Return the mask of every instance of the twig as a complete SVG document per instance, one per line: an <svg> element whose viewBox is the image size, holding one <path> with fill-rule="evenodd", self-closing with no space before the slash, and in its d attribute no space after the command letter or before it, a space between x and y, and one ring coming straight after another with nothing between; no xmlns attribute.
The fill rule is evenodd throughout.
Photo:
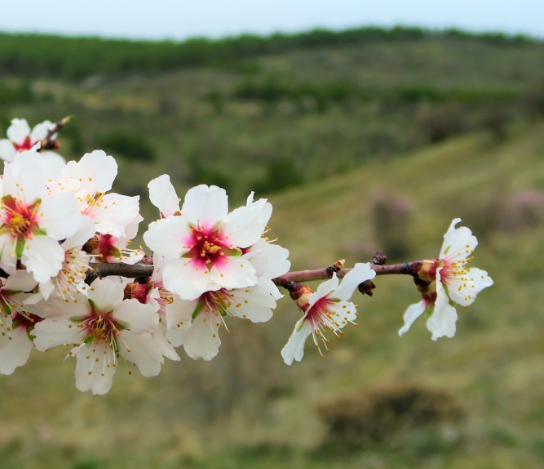
<svg viewBox="0 0 544 469"><path fill-rule="evenodd" d="M55 126L48 131L45 138L41 140L40 145L40 149L37 151L50 150L57 150L60 146L55 137L58 133L72 118L72 116L67 116L62 119L55 124Z"/></svg>
<svg viewBox="0 0 544 469"><path fill-rule="evenodd" d="M112 264L102 263L91 263L91 268L87 275L87 284L98 277L117 276L121 276L130 278L143 277L150 277L153 272L153 266L145 263L138 263L133 265L129 265L121 263ZM313 270L293 271L273 279L274 283L279 286L284 287L290 282L305 282L329 279L331 275L329 268L322 268ZM371 268L375 271L377 275L393 275L397 274L414 276L413 264L419 263L421 261L410 262L410 263L386 265L381 265L371 264ZM342 268L337 273L338 277L344 277L352 268Z"/></svg>

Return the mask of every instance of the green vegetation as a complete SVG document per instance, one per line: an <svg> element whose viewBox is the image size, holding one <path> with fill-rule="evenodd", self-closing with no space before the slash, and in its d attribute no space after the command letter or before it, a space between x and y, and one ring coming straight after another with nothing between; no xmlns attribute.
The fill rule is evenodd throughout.
<svg viewBox="0 0 544 469"><path fill-rule="evenodd" d="M235 202L244 200L250 190L269 193L274 206L271 234L292 252L293 268L314 268L345 257L348 263L369 260L377 248L405 259L430 258L438 254L443 233L456 215L480 238L475 265L489 271L496 284L467 309L459 311L458 337L432 342L422 320L400 339L397 335L405 308L419 297L409 278L378 278L374 298L361 298L360 328L347 328L345 337L331 344L331 353L322 360L309 343L303 363L285 367L279 354L298 316L287 298L271 322L260 326L233 321L230 334L221 331L221 354L211 362L166 363L158 379L146 379L119 369L111 394L98 398L74 390L72 361L60 350L33 355L28 366L1 380L4 395L0 415L0 457L6 469L215 468L456 468L539 469L544 456L542 379L543 292L541 275L544 215L544 129L540 110L541 82L544 45L537 41L501 36L479 36L456 32L439 33L401 28L392 30L366 29L336 33L318 32L272 38L248 38L168 44L34 37L1 36L0 122L24 116L32 123L75 113L76 118L61 135L62 153L72 158L105 144L104 138L128 136L131 141L111 150L121 166L116 189L122 193L141 194L146 218L157 214L145 199L148 179L168 172L180 191L201 182L225 185ZM385 435L357 445L331 434L331 423L345 417L358 428L379 428ZM392 412L407 383L417 383L419 404ZM29 87L31 99L5 99L2 90L18 90ZM165 51L196 50L193 62ZM420 424L417 416L433 411L433 424ZM23 68L37 55L32 76ZM197 43L216 52L202 55ZM33 50L41 40L49 52ZM145 147L153 157L135 156ZM358 411L349 396L362 399ZM5 66L11 53L13 68Z"/></svg>
<svg viewBox="0 0 544 469"><path fill-rule="evenodd" d="M199 38L179 43L168 41L159 42L119 40L92 38L75 38L69 39L57 36L0 34L0 69L5 73L26 76L47 75L55 77L80 78L98 73L102 74L123 73L144 70L161 72L182 67L207 66L231 67L243 60L257 56L271 55L302 48L318 48L324 46L340 46L357 43L391 42L420 40L437 37L452 38L456 40L475 40L491 44L522 45L534 43L533 39L523 36L510 36L498 33L475 34L457 30L432 31L414 27L398 27L391 29L376 27L367 27L340 31L320 29L296 34L277 34L267 37L250 35L214 40Z"/></svg>

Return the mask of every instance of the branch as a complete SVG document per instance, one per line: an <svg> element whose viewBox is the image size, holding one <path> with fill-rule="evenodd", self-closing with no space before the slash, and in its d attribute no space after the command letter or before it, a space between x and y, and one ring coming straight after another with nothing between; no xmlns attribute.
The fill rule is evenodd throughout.
<svg viewBox="0 0 544 469"><path fill-rule="evenodd" d="M90 263L91 268L87 275L87 283L91 282L95 279L100 277L115 276L121 276L131 278L144 277L150 277L153 272L153 265L149 264L144 261L133 265L129 265L121 263L110 264L106 263ZM320 269L289 272L272 280L278 286L284 287L291 282L296 282L296 283L328 279L332 277L333 270L329 267ZM386 265L371 264L372 269L379 275L393 275L398 274L415 276L414 265L421 261L416 261L409 263ZM344 277L352 268L344 268L337 271L338 277Z"/></svg>
<svg viewBox="0 0 544 469"><path fill-rule="evenodd" d="M59 132L72 118L72 116L67 116L62 119L55 124L55 126L48 131L45 138L41 140L40 145L40 149L37 151L50 150L57 150L60 146L56 139L56 136Z"/></svg>

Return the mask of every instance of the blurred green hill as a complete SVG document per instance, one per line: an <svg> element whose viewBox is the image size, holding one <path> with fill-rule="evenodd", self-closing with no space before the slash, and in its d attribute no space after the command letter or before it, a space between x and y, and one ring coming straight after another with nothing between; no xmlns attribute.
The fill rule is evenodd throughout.
<svg viewBox="0 0 544 469"><path fill-rule="evenodd" d="M436 257L450 219L460 216L481 241L473 264L488 271L496 283L470 307L459 311L458 336L433 343L421 320L402 339L396 335L406 306L420 300L410 278L377 278L376 296L356 299L361 307L360 326L347 328L345 337L332 343L330 354L322 360L309 342L303 362L286 368L279 353L299 315L285 298L272 321L259 326L231 320L231 332L221 331L221 354L209 364L182 357L182 363L167 363L159 377L150 380L118 371L112 392L101 398L77 392L73 384L73 360L62 362L65 350L32 355L29 365L0 380L5 397L0 405L0 457L5 468L286 468L484 468L541 467L544 459L543 316L542 266L544 211L544 125L539 119L544 44L530 40L428 32L421 36L320 42L252 53L249 60L197 64L164 71L136 67L122 72L101 71L99 62L91 75L66 78L50 71L33 77L14 71L0 79L1 117L26 117L32 122L74 113L78 119L60 137L65 155L75 157L96 147L108 149L120 162L119 191L146 196L145 187L150 178L168 172L180 191L198 182L217 183L232 191L234 202L242 201L250 189L269 196L274 206L271 235L290 250L294 268L322 267L344 257L348 264L367 260L380 248L394 261ZM416 385L428 419L422 423L410 398ZM363 429L380 427L382 436L366 442ZM20 94L10 101L1 89ZM345 429L330 425L332 421L344 421ZM148 221L154 213L144 201Z"/></svg>

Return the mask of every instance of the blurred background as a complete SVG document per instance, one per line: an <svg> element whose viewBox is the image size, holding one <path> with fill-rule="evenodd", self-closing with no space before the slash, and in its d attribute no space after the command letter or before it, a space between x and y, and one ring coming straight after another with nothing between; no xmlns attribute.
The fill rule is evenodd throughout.
<svg viewBox="0 0 544 469"><path fill-rule="evenodd" d="M168 363L154 380L118 372L111 393L100 398L75 390L72 359L64 361L65 349L33 354L27 366L0 380L0 467L5 468L329 468L540 468L544 466L543 265L544 174L544 5L536 1L462 1L441 3L426 1L260 1L153 2L153 6L98 0L87 6L55 0L13 2L0 17L0 112L2 139L12 117L25 117L31 125L72 115L76 117L60 135L61 152L68 160L100 147L116 157L119 164L116 192L141 196L143 213L149 223L157 214L147 200L147 181L168 172L180 194L199 182L226 187L233 205L243 203L250 190L273 201L272 236L290 250L294 269L325 267L344 257L348 265L369 260L378 248L393 262L436 257L451 219L459 216L481 241L473 264L488 271L496 283L469 308L460 312L457 337L432 342L422 320L400 339L397 334L405 307L420 300L410 278L378 278L374 298L360 298L360 328L349 327L323 360L309 343L303 362L287 368L279 355L299 315L288 298L283 300L272 321L259 326L231 320L218 357L209 363L182 356L181 363Z"/></svg>

